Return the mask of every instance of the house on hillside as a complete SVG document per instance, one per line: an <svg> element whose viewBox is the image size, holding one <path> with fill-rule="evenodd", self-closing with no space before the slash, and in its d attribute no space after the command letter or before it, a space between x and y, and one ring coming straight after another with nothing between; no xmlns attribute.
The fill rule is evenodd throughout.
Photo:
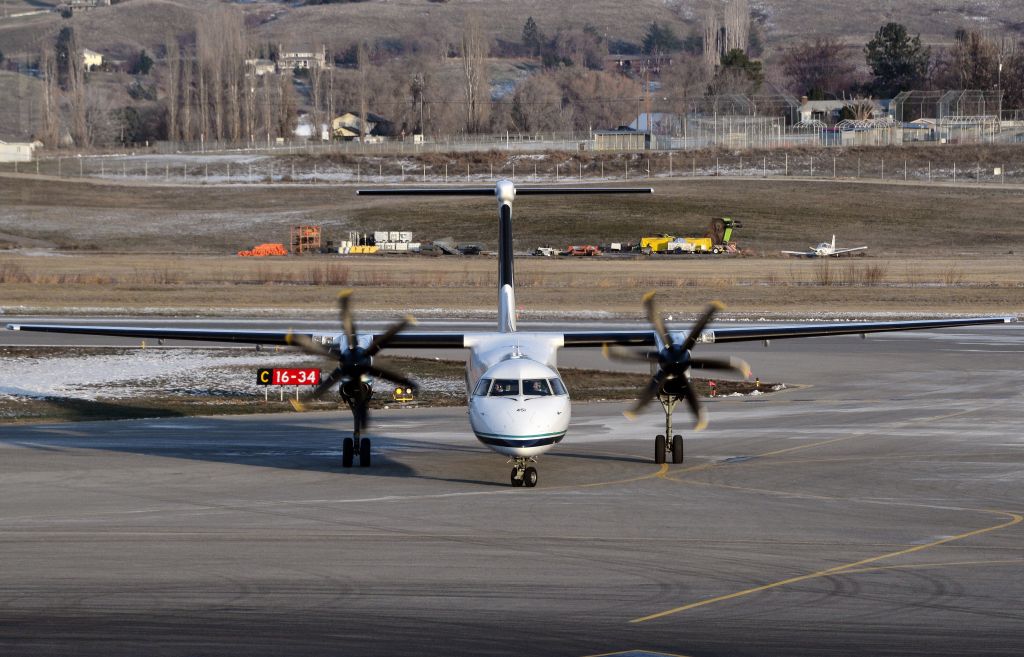
<svg viewBox="0 0 1024 657"><path fill-rule="evenodd" d="M37 147L41 146L40 142L11 143L0 141L0 162L28 162L32 160L34 152Z"/></svg>
<svg viewBox="0 0 1024 657"><path fill-rule="evenodd" d="M642 75L646 72L654 74L660 73L661 68L671 66L673 62L671 56L667 55L621 54L612 54L604 57L604 70L617 70L625 74Z"/></svg>
<svg viewBox="0 0 1024 657"><path fill-rule="evenodd" d="M327 63L326 47L322 45L319 51L286 50L279 45L279 52L277 64L280 71L285 71L297 69L305 70L325 68Z"/></svg>
<svg viewBox="0 0 1024 657"><path fill-rule="evenodd" d="M106 6L111 6L113 0L67 0L67 6L74 10L86 10Z"/></svg>
<svg viewBox="0 0 1024 657"><path fill-rule="evenodd" d="M85 47L82 51L83 67L87 70L93 70L102 67L104 62L104 58L102 54L86 48Z"/></svg>
<svg viewBox="0 0 1024 657"><path fill-rule="evenodd" d="M255 59L246 59L245 63L247 74L259 77L270 74L276 73L276 66L274 62L268 59L257 58Z"/></svg>
<svg viewBox="0 0 1024 657"><path fill-rule="evenodd" d="M351 112L347 112L332 119L331 124L331 133L334 139L343 140L358 140L364 131L362 120L358 114ZM393 136L393 126L387 119L372 113L367 113L365 127L365 134L369 137L380 138Z"/></svg>

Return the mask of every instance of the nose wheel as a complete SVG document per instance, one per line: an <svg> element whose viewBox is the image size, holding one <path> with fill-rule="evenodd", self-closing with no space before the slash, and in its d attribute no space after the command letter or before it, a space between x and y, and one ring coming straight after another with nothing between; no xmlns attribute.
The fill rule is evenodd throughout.
<svg viewBox="0 0 1024 657"><path fill-rule="evenodd" d="M537 469L535 467L526 465L528 461L524 456L513 460L514 466L511 472L511 485L514 487L527 487L531 488L536 486L539 478Z"/></svg>

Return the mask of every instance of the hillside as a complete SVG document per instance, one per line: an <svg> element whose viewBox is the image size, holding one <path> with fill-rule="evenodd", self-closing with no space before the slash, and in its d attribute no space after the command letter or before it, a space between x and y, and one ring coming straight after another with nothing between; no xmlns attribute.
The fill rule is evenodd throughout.
<svg viewBox="0 0 1024 657"><path fill-rule="evenodd" d="M258 1L237 5L246 15L252 38L257 42L306 44L321 43L338 52L361 39L418 42L437 40L455 41L467 10L477 11L485 28L495 40L518 42L526 16L533 16L543 31L552 35L562 28L590 25L608 39L637 44L652 21L671 26L679 36L686 36L698 26L705 2L680 0L565 0L557 3L546 0L452 0L443 4L426 0L392 0L295 7L287 3ZM1016 0L988 0L959 3L936 2L932 0L866 0L852 3L833 0L812 3L795 0L752 0L751 7L760 20L769 52L808 35L826 35L861 44L885 21L902 22L930 43L948 43L957 27L970 27L1019 36L1024 34L1024 4ZM15 57L37 52L41 43L51 42L62 25L74 26L83 44L114 56L144 48L158 52L168 33L189 33L211 3L204 0L128 0L116 6L79 13L67 20L55 14L5 19L0 9L0 51ZM51 6L52 2L9 0L9 13Z"/></svg>

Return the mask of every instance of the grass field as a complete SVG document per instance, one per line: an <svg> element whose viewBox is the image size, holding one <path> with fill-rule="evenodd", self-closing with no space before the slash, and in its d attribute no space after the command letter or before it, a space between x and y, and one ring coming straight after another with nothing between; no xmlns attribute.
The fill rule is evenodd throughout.
<svg viewBox="0 0 1024 657"><path fill-rule="evenodd" d="M528 312L556 311L634 313L642 291L658 288L677 311L694 311L709 298L722 298L735 312L795 315L825 313L1023 312L1024 303L1024 195L1014 189L842 182L699 178L686 180L653 180L654 196L562 199L558 197L525 197L516 206L516 251L527 252L539 245L636 241L650 233L702 234L709 217L726 213L745 222L736 235L746 257L520 258L516 266L520 305ZM290 223L322 223L327 239L344 239L346 230L412 230L419 241L447 237L496 247L492 202L440 198L427 201L357 197L345 186L180 187L0 176L0 242L14 248L0 252L0 303L7 314L31 311L214 313L326 311L337 287L356 287L361 307L381 311L493 313L496 270L494 259L445 257L323 256L245 259L232 254L259 242L286 242ZM779 255L780 249L799 249L835 234L840 245L869 244L868 257L821 261L792 260Z"/></svg>

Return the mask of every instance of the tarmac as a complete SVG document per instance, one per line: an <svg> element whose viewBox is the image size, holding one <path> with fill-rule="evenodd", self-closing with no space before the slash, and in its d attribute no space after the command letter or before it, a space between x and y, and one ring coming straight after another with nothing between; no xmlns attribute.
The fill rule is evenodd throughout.
<svg viewBox="0 0 1024 657"><path fill-rule="evenodd" d="M566 440L539 460L540 484L534 489L510 488L509 465L471 437L463 408L386 410L373 417L374 466L342 470L339 441L351 424L346 412L0 426L0 655L593 655L615 653L689 655L1020 655L1024 640L1024 440L1022 436L1024 327L1012 325L855 338L826 338L698 349L744 356L762 381L785 381L788 389L763 396L709 399L710 428L686 435L686 463L662 466L653 464L653 439L663 420L656 406L633 423L622 417L623 402L577 404Z"/></svg>

